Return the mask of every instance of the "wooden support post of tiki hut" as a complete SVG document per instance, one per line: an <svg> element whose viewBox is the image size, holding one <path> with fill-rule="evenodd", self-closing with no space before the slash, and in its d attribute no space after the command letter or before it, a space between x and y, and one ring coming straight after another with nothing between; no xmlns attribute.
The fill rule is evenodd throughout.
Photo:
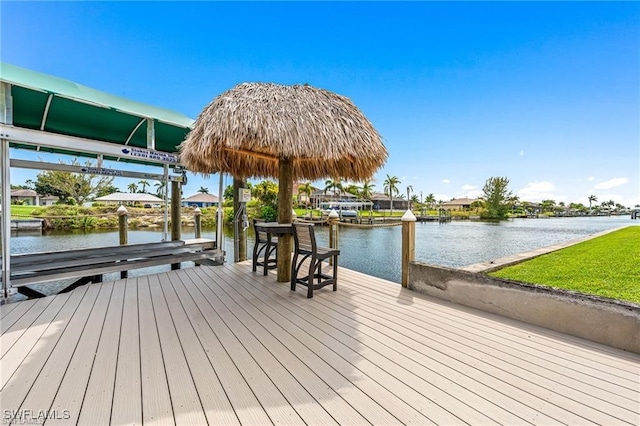
<svg viewBox="0 0 640 426"><path fill-rule="evenodd" d="M293 158L281 158L279 161L279 181L278 204L278 223L292 223L293 176ZM278 282L290 282L291 273L292 235L285 234L279 237L278 242L277 275Z"/></svg>
<svg viewBox="0 0 640 426"><path fill-rule="evenodd" d="M171 192L171 241L181 240L181 183L177 181L172 181ZM180 263L170 265L172 270L180 269Z"/></svg>

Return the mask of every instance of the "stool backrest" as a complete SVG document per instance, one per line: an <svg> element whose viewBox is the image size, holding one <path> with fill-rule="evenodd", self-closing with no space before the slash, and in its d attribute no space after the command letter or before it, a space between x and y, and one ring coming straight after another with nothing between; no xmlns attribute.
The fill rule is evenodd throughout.
<svg viewBox="0 0 640 426"><path fill-rule="evenodd" d="M265 231L264 231L259 230L256 224L265 223L266 221L262 219L253 219L253 223L255 234L255 238L256 242L267 242L267 235Z"/></svg>
<svg viewBox="0 0 640 426"><path fill-rule="evenodd" d="M303 251L312 252L316 252L316 243L314 231L314 225L305 223L293 223L293 233L294 237L295 249L298 252Z"/></svg>

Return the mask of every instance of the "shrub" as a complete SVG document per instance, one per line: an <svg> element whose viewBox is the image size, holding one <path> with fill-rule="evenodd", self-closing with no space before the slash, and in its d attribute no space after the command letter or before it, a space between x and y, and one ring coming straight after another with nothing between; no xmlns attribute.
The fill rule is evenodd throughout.
<svg viewBox="0 0 640 426"><path fill-rule="evenodd" d="M267 206L262 207L260 217L266 221L268 222L272 222L277 220L277 212L275 208L270 205L265 205Z"/></svg>

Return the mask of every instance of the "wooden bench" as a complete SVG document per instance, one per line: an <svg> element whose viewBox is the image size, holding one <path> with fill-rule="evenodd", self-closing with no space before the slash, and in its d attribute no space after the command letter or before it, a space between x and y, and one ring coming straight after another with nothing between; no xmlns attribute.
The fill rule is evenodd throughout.
<svg viewBox="0 0 640 426"><path fill-rule="evenodd" d="M68 291L80 285L92 282L101 282L102 274L168 264L178 264L185 261L193 261L197 262L211 257L210 249L214 248L215 242L203 239L191 240L188 244L181 240L177 241L139 244L50 252L31 253L12 255L10 261L10 282L13 287L17 287L19 292L31 297L42 297L42 294L32 289L26 288L27 285L65 279L81 277L62 291Z"/></svg>

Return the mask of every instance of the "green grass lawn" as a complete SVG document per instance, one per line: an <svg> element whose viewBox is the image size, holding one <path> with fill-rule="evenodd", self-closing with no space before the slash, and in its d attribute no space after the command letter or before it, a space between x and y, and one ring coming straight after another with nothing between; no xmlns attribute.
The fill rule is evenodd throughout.
<svg viewBox="0 0 640 426"><path fill-rule="evenodd" d="M23 218L27 218L32 217L31 215L34 210L38 210L44 208L40 206L18 205L11 205L11 212L12 218L18 219Z"/></svg>
<svg viewBox="0 0 640 426"><path fill-rule="evenodd" d="M640 226L632 226L532 259L488 274L492 276L524 282L571 290L610 298L640 303Z"/></svg>

